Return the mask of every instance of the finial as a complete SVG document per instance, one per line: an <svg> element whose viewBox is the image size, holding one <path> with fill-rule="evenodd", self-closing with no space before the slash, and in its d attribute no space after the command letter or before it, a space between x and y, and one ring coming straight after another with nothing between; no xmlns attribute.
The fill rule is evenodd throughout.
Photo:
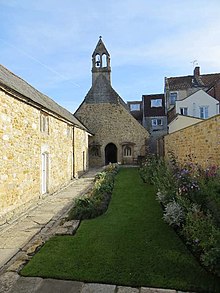
<svg viewBox="0 0 220 293"><path fill-rule="evenodd" d="M102 36L99 36L100 39L102 39Z"/></svg>

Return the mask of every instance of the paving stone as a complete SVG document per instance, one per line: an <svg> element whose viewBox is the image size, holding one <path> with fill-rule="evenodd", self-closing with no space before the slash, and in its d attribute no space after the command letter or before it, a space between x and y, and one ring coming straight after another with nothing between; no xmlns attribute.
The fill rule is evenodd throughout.
<svg viewBox="0 0 220 293"><path fill-rule="evenodd" d="M4 249L0 249L0 267L2 266L10 260L19 250L18 248L6 249L5 247Z"/></svg>
<svg viewBox="0 0 220 293"><path fill-rule="evenodd" d="M118 288L117 293L139 293L139 289L137 288L127 287L121 286L116 287Z"/></svg>
<svg viewBox="0 0 220 293"><path fill-rule="evenodd" d="M115 293L116 287L115 285L98 284L92 283L86 283L88 284L84 284L82 289L81 293Z"/></svg>
<svg viewBox="0 0 220 293"><path fill-rule="evenodd" d="M0 276L0 287L1 293L9 292L10 289L13 285L18 280L19 276L17 273L11 272L7 272L1 275Z"/></svg>
<svg viewBox="0 0 220 293"><path fill-rule="evenodd" d="M31 278L20 277L15 284L14 284L9 292L10 293L35 293L36 291L40 286L43 281L43 279L41 278L37 278L29 277Z"/></svg>
<svg viewBox="0 0 220 293"><path fill-rule="evenodd" d="M153 288L142 287L140 293L176 293L176 290L165 289Z"/></svg>
<svg viewBox="0 0 220 293"><path fill-rule="evenodd" d="M38 288L35 292L36 293L80 293L83 285L84 284L80 282L70 281L61 280L49 279L44 279L40 286Z"/></svg>

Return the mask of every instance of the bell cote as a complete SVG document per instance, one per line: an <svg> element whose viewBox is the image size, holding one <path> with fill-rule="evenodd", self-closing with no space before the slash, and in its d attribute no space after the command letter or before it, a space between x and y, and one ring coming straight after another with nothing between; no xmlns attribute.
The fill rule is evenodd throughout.
<svg viewBox="0 0 220 293"><path fill-rule="evenodd" d="M110 60L110 56L102 40L102 38L100 35L99 40L94 51L92 55L92 83L93 85L95 81L99 75L104 75L109 82L110 84L111 82L111 73Z"/></svg>

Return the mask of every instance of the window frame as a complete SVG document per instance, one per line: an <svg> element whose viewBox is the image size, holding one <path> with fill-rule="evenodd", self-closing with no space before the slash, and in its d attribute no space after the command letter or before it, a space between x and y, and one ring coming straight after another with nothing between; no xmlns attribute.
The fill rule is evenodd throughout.
<svg viewBox="0 0 220 293"><path fill-rule="evenodd" d="M151 125L152 127L163 126L163 119L161 118L152 118L151 121ZM162 122L159 124L158 121ZM155 122L157 123L154 123Z"/></svg>
<svg viewBox="0 0 220 293"><path fill-rule="evenodd" d="M128 145L126 145L125 147L124 145L123 153L123 157L132 157L132 147Z"/></svg>
<svg viewBox="0 0 220 293"><path fill-rule="evenodd" d="M207 105L203 106L201 106L199 107L200 111L200 117L201 119L205 119L209 118L208 111L209 106Z"/></svg>
<svg viewBox="0 0 220 293"><path fill-rule="evenodd" d="M151 99L151 108L157 108L162 107L163 101L162 103L162 99L158 98L159 99ZM160 101L159 105L157 104L158 102L159 101ZM156 100L157 102L155 102Z"/></svg>
<svg viewBox="0 0 220 293"><path fill-rule="evenodd" d="M140 111L141 109L141 105L138 103L133 103L131 104L130 105L130 111ZM132 109L132 106L138 106L138 109Z"/></svg>
<svg viewBox="0 0 220 293"><path fill-rule="evenodd" d="M177 100L178 93L176 92L170 92L169 95L169 101L170 105L175 105L175 104ZM175 94L175 101L173 100L172 95L174 96Z"/></svg>
<svg viewBox="0 0 220 293"><path fill-rule="evenodd" d="M188 107L180 107L179 109L180 115L182 115L187 116L188 114ZM181 113L181 111L182 109L183 111L182 112L184 113Z"/></svg>
<svg viewBox="0 0 220 293"><path fill-rule="evenodd" d="M47 113L41 112L40 115L40 130L42 133L46 133L49 134L49 115Z"/></svg>

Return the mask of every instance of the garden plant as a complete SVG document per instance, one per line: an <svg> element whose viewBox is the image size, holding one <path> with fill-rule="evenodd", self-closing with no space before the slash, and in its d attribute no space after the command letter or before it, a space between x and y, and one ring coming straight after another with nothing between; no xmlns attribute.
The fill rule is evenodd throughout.
<svg viewBox="0 0 220 293"><path fill-rule="evenodd" d="M111 200L107 212L93 219L83 220L74 236L58 236L51 238L23 269L21 273L24 276L39 276L49 278L69 279L78 281L111 284L121 285L133 287L152 287L172 289L191 292L220 292L220 284L219 279L201 267L172 228L163 221L163 215L161 207L155 197L156 190L152 184L144 183L140 177L138 168L120 168L116 178Z"/></svg>
<svg viewBox="0 0 220 293"><path fill-rule="evenodd" d="M148 156L140 169L141 177L146 181L157 186L157 198L163 208L163 219L176 230L183 240L205 268L220 277L220 169L216 166L210 166L204 170L197 164L192 163L189 156L184 164L180 165L174 155L171 152L167 161L154 155Z"/></svg>

